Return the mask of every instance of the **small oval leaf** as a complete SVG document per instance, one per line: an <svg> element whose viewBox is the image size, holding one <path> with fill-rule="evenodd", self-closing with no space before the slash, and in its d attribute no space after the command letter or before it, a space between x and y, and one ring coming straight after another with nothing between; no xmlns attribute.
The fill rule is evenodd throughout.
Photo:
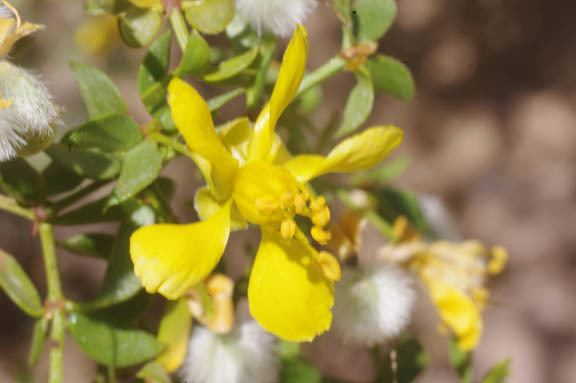
<svg viewBox="0 0 576 383"><path fill-rule="evenodd" d="M134 196L152 183L158 176L162 167L162 156L158 149L157 144L151 140L146 140L133 148L126 154L121 172L116 185L107 205L109 207L117 205L125 201Z"/></svg>
<svg viewBox="0 0 576 383"><path fill-rule="evenodd" d="M413 78L409 69L401 62L393 57L382 55L378 55L369 60L366 64L371 73L375 89L386 93L402 101L409 101L414 97L415 87Z"/></svg>
<svg viewBox="0 0 576 383"><path fill-rule="evenodd" d="M143 140L138 124L130 117L126 115L111 115L92 120L75 129L67 135L66 141L76 148L97 148L107 152L122 152L131 148Z"/></svg>
<svg viewBox="0 0 576 383"><path fill-rule="evenodd" d="M80 347L90 358L103 365L121 367L126 367L142 363L151 359L158 355L161 350L161 346L151 334L140 330L118 327L101 319L77 313L72 313L69 320L71 333Z"/></svg>
<svg viewBox="0 0 576 383"><path fill-rule="evenodd" d="M71 67L75 74L76 80L79 86L81 95L86 105L90 118L96 118L111 114L122 114L127 112L126 106L117 88L110 78L103 72L89 65L77 63L71 63Z"/></svg>
<svg viewBox="0 0 576 383"><path fill-rule="evenodd" d="M69 148L62 144L55 144L45 151L53 160L57 162L63 167L80 176L97 180L106 180L114 178L121 171L121 163L113 156L95 149L81 149Z"/></svg>
<svg viewBox="0 0 576 383"><path fill-rule="evenodd" d="M161 27L162 19L161 15L154 9L150 9L146 10L137 8L133 8L120 15L118 22L120 34L124 42L130 47L137 48L145 46L151 43Z"/></svg>
<svg viewBox="0 0 576 383"><path fill-rule="evenodd" d="M374 102L374 90L369 71L361 71L356 74L357 81L348 98L344 113L342 124L337 134L339 136L349 134L361 126L368 118L372 110Z"/></svg>
<svg viewBox="0 0 576 383"><path fill-rule="evenodd" d="M29 315L36 317L40 317L44 311L39 294L31 280L14 257L0 250L0 286L14 303L21 309Z"/></svg>
<svg viewBox="0 0 576 383"><path fill-rule="evenodd" d="M364 41L369 40L376 41L382 37L389 29L395 20L397 12L396 0L357 0L354 7L357 25L357 36L359 41Z"/></svg>
<svg viewBox="0 0 576 383"><path fill-rule="evenodd" d="M239 74L252 64L258 55L258 47L254 47L253 49L239 55L226 60L220 63L216 71L206 74L203 79L208 82L219 82L233 77Z"/></svg>
<svg viewBox="0 0 576 383"><path fill-rule="evenodd" d="M235 0L197 0L199 1L184 2L182 7L185 11L186 18L190 25L203 33L210 34L216 34L224 31L227 25L231 22L234 17L235 11Z"/></svg>

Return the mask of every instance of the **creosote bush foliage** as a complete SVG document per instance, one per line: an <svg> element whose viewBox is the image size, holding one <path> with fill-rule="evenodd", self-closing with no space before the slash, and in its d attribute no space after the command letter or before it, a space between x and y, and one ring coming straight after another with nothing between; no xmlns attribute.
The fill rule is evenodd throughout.
<svg viewBox="0 0 576 383"><path fill-rule="evenodd" d="M145 122L134 120L114 82L100 69L76 61L70 65L88 113L81 126L65 127L65 110L37 77L10 59L10 53L21 38L51 27L34 24L7 0L1 0L0 11L0 209L31 221L41 245L48 293L43 298L15 257L0 249L0 286L13 303L35 320L28 363L32 369L46 345L49 356L49 383L62 382L66 369L73 369L64 358L64 338L69 333L86 356L99 365L93 382L306 383L344 381L336 376L324 376L300 354L300 345L329 332L343 341L372 351L376 382L412 382L426 367L430 356L408 326L419 300L427 299L433 308L431 332L441 330L451 341L450 361L464 383L479 375L482 383L506 382L508 362L504 361L485 372L473 374L471 355L483 333L482 309L491 302L487 282L506 267L507 250L475 241L450 242L438 237L438 221L422 207L430 201L393 185L395 177L405 170L406 158L392 155L405 138L402 129L385 122L365 126L379 94L410 102L416 90L409 69L400 61L383 53L387 47L378 43L396 19L395 0L329 0L324 8L314 0L85 0L86 14L96 16L75 35L89 53L105 50L107 34L116 27L127 49L147 50L139 70L132 77L149 116ZM96 299L74 302L61 287L57 255L63 250L108 264ZM342 48L319 68L307 68L307 55L312 51L303 22L313 11L330 13L341 22ZM181 223L172 209L175 181L160 174L168 162L181 157L193 163L199 186L189 199L199 219ZM346 102L328 123L320 124L314 114L325 99L323 83L339 75L356 79ZM246 249L250 267L240 272L229 270L221 258L231 248ZM219 111L232 100L243 102L245 112L228 121L221 121ZM254 233L256 248L245 247L235 233L247 229ZM85 231L85 224L109 223L115 234ZM78 227L75 236L54 239L53 227ZM208 99L197 86L218 94Z"/></svg>

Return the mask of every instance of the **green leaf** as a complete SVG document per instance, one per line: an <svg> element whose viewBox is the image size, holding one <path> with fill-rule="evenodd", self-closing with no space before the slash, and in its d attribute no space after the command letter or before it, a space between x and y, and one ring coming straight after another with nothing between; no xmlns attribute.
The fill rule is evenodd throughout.
<svg viewBox="0 0 576 383"><path fill-rule="evenodd" d="M89 256L108 260L112 250L114 241L114 236L110 234L94 233L89 234L82 234L76 235L64 241L59 242L59 245L66 250L79 255Z"/></svg>
<svg viewBox="0 0 576 383"><path fill-rule="evenodd" d="M210 48L208 44L202 36L197 31L193 30L190 34L180 63L178 67L175 71L175 76L184 76L192 74L197 75L202 73L209 62L210 56Z"/></svg>
<svg viewBox="0 0 576 383"><path fill-rule="evenodd" d="M42 317L37 319L34 326L32 340L30 349L27 361L28 366L31 367L35 366L42 352L46 338L47 331L48 325L48 320L46 317Z"/></svg>
<svg viewBox="0 0 576 383"><path fill-rule="evenodd" d="M119 367L126 367L145 362L157 356L161 350L161 346L152 335L146 332L135 329L128 329L119 327L100 319L77 313L73 313L70 317L70 329L73 336L80 347L90 358L103 365Z"/></svg>
<svg viewBox="0 0 576 383"><path fill-rule="evenodd" d="M125 201L134 196L148 186L153 183L158 176L162 168L162 156L155 141L150 140L146 140L133 148L126 154L120 175L107 206L115 206Z"/></svg>
<svg viewBox="0 0 576 383"><path fill-rule="evenodd" d="M471 383L473 373L472 368L472 356L470 352L466 352L461 350L458 346L457 341L453 340L450 343L449 357L451 365L453 366L457 373L460 379L460 383Z"/></svg>
<svg viewBox="0 0 576 383"><path fill-rule="evenodd" d="M103 198L83 205L76 209L63 214L53 219L51 222L58 225L77 225L110 222L117 222L122 221L130 217L138 211L142 206L142 204L134 199L129 200L117 206L105 210L106 205L108 198Z"/></svg>
<svg viewBox="0 0 576 383"><path fill-rule="evenodd" d="M121 36L124 42L130 47L137 48L145 46L151 43L161 27L162 21L162 15L155 9L149 9L131 8L121 14L118 20L119 30Z"/></svg>
<svg viewBox="0 0 576 383"><path fill-rule="evenodd" d="M113 156L95 149L79 149L69 148L62 144L55 144L46 150L47 154L60 165L79 176L97 180L106 180L114 178L121 171L121 163Z"/></svg>
<svg viewBox="0 0 576 383"><path fill-rule="evenodd" d="M151 86L163 80L167 76L170 64L170 60L172 36L171 32L167 31L152 44L141 65L138 74L138 87L141 94L145 93Z"/></svg>
<svg viewBox="0 0 576 383"><path fill-rule="evenodd" d="M136 377L144 380L145 383L172 383L170 377L163 367L157 363L151 362L145 365L137 372Z"/></svg>
<svg viewBox="0 0 576 383"><path fill-rule="evenodd" d="M351 0L330 0L330 4L333 9L340 20L345 24L349 24L352 22L351 15Z"/></svg>
<svg viewBox="0 0 576 383"><path fill-rule="evenodd" d="M29 204L33 202L37 202L42 200L39 175L27 161L21 158L17 158L7 162L0 163L0 188L8 195L20 203L25 204Z"/></svg>
<svg viewBox="0 0 576 383"><path fill-rule="evenodd" d="M106 272L99 296L94 301L82 304L81 307L85 310L90 310L108 307L128 300L136 295L142 288L141 283L133 271L134 267L130 257L129 247L130 237L135 228L132 224L124 223L120 228L110 256L110 260Z"/></svg>
<svg viewBox="0 0 576 383"><path fill-rule="evenodd" d="M389 29L395 20L397 12L397 8L395 0L356 0L354 10L356 11L357 29L357 36L359 41L371 40L376 41L382 37Z"/></svg>
<svg viewBox="0 0 576 383"><path fill-rule="evenodd" d="M397 370L396 374L398 383L411 383L415 381L417 377L429 364L429 357L416 339L408 338L400 342L396 348L396 355ZM391 368L392 362L389 355L384 363L385 368L383 381L392 381L393 376Z"/></svg>
<svg viewBox="0 0 576 383"><path fill-rule="evenodd" d="M30 316L39 317L43 315L44 311L39 294L31 280L14 257L0 250L0 287L17 306Z"/></svg>
<svg viewBox="0 0 576 383"><path fill-rule="evenodd" d="M409 192L391 188L382 188L374 191L374 195L377 199L378 203L378 214L384 217L388 222L392 222L398 217L402 215L406 217L420 232L425 232L427 229L427 224L418 200L416 196Z"/></svg>
<svg viewBox="0 0 576 383"><path fill-rule="evenodd" d="M358 129L369 117L374 104L374 90L369 71L361 71L356 74L357 83L352 90L349 96L344 110L343 121L337 135L340 136L346 135Z"/></svg>
<svg viewBox="0 0 576 383"><path fill-rule="evenodd" d="M70 171L53 160L47 168L42 172L41 177L42 183L47 196L52 196L72 191L78 187L83 181L82 177Z"/></svg>
<svg viewBox="0 0 576 383"><path fill-rule="evenodd" d="M493 366L484 377L481 382L484 383L506 383L510 375L510 360L506 359Z"/></svg>
<svg viewBox="0 0 576 383"><path fill-rule="evenodd" d="M241 88L237 88L230 91L210 99L209 99L207 103L210 111L213 112L219 109L227 103L233 99L245 93L245 89Z"/></svg>
<svg viewBox="0 0 576 383"><path fill-rule="evenodd" d="M386 93L402 101L409 101L414 97L415 89L414 81L410 70L401 62L393 57L382 55L377 55L369 60L366 64L371 73L375 89Z"/></svg>
<svg viewBox="0 0 576 383"><path fill-rule="evenodd" d="M182 6L185 11L185 15L187 20L191 26L203 33L210 34L216 34L224 31L227 25L231 22L234 17L235 11L235 0L199 0L197 1L185 1Z"/></svg>
<svg viewBox="0 0 576 383"><path fill-rule="evenodd" d="M90 118L93 119L112 114L123 114L127 112L126 106L117 88L110 78L103 72L91 66L78 63L71 63L71 67L75 74L76 80L79 86L81 95L86 105Z"/></svg>
<svg viewBox="0 0 576 383"><path fill-rule="evenodd" d="M143 140L138 124L129 116L123 114L121 115L112 115L92 120L75 129L67 136L66 141L75 148L98 148L105 152L122 152L131 148Z"/></svg>
<svg viewBox="0 0 576 383"><path fill-rule="evenodd" d="M320 374L314 366L308 362L303 360L299 355L294 357L282 360L280 375L280 383L321 383L322 379Z"/></svg>
<svg viewBox="0 0 576 383"><path fill-rule="evenodd" d="M252 64L258 55L258 47L255 47L244 53L221 62L217 70L204 76L204 80L208 82L219 82L233 77L239 74Z"/></svg>
<svg viewBox="0 0 576 383"><path fill-rule="evenodd" d="M172 36L170 32L166 32L151 46L149 51L145 57L138 74L138 86L142 101L148 112L157 117L157 114L162 107L166 105L166 99L167 93L166 88L169 65L170 65L170 57Z"/></svg>

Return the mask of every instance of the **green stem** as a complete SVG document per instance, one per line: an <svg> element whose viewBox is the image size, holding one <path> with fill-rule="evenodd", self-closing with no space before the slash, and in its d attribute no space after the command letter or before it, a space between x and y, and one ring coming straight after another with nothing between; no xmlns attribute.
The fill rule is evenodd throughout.
<svg viewBox="0 0 576 383"><path fill-rule="evenodd" d="M46 223L41 223L39 228L44 263L46 271L47 286L48 290L47 304L51 309L50 313L52 316L52 321L50 339L50 362L49 383L61 383L63 375L63 351L65 331L65 325L63 297L61 289L60 278L57 263L54 238L52 226Z"/></svg>
<svg viewBox="0 0 576 383"><path fill-rule="evenodd" d="M20 207L17 202L13 199L3 195L0 195L0 210L3 210L19 216L25 218L29 220L34 221L35 217L32 210Z"/></svg>
<svg viewBox="0 0 576 383"><path fill-rule="evenodd" d="M189 33L186 23L181 11L178 7L174 7L171 12L169 19L177 40L180 48L182 52L185 52L186 47L188 39Z"/></svg>
<svg viewBox="0 0 576 383"><path fill-rule="evenodd" d="M194 160L193 156L185 145L165 135L158 132L152 132L148 136L158 143L165 145L171 148L178 153L193 159Z"/></svg>
<svg viewBox="0 0 576 383"><path fill-rule="evenodd" d="M325 81L336 74L342 71L345 67L345 60L338 56L336 56L327 62L319 68L312 72L307 75L302 82L299 89L298 94L302 94L311 88Z"/></svg>

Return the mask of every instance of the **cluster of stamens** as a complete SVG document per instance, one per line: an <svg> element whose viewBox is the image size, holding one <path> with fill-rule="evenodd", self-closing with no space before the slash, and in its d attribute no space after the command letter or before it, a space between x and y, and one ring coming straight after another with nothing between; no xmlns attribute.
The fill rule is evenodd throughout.
<svg viewBox="0 0 576 383"><path fill-rule="evenodd" d="M311 196L309 192L305 190L300 190L296 193L290 192L286 192L277 200L270 198L261 198L256 201L256 206L261 213L268 214L280 213L281 218L280 225L280 232L282 237L286 239L291 239L296 235L297 225L294 219L296 215L307 217L312 223L311 235L314 240L322 245L326 245L331 238L331 233L326 228L330 221L331 216L330 211L323 196L315 197Z"/></svg>

